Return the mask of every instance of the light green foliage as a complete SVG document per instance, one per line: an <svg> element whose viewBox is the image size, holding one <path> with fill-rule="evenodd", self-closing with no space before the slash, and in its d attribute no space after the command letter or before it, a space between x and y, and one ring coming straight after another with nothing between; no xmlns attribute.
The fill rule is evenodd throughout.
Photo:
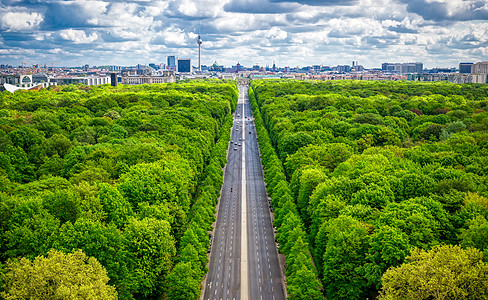
<svg viewBox="0 0 488 300"><path fill-rule="evenodd" d="M323 271L324 277L323 281L326 292L329 299L356 299L365 295L365 291L368 285L367 281L362 275L362 271L363 267L366 262L365 258L368 246L369 239L367 230L359 221L347 216L341 216L329 222L327 228L327 242L323 259Z"/></svg>
<svg viewBox="0 0 488 300"><path fill-rule="evenodd" d="M288 289L289 299L300 300L312 299L315 300L324 299L323 295L322 295L319 290L320 285L316 277L315 273L304 265L302 265L302 268L297 270L288 280Z"/></svg>
<svg viewBox="0 0 488 300"><path fill-rule="evenodd" d="M279 149L282 160L285 160L288 156L293 154L300 148L309 144L313 143L314 141L313 137L308 134L304 132L297 132L297 133L287 136L286 136L280 144Z"/></svg>
<svg viewBox="0 0 488 300"><path fill-rule="evenodd" d="M380 225L388 225L399 229L406 233L409 238L410 244L423 249L427 249L439 243L439 225L436 221L431 211L429 211L427 207L412 200L408 200L400 203L391 203L383 210L377 222Z"/></svg>
<svg viewBox="0 0 488 300"><path fill-rule="evenodd" d="M117 299L117 293L114 287L107 284L109 279L103 266L94 257L88 257L80 250L74 252L66 255L61 252L52 250L47 255L47 257L39 256L32 261L25 258L15 259L8 260L3 278L5 284L4 289L0 294L5 300L16 299L99 299Z"/></svg>
<svg viewBox="0 0 488 300"><path fill-rule="evenodd" d="M145 164L138 164L131 168L121 179L120 189L133 205L142 202L156 203L163 202L171 204L182 208L186 211L188 211L190 203L188 187L193 178L193 174L185 160L175 155L170 155L157 162Z"/></svg>
<svg viewBox="0 0 488 300"><path fill-rule="evenodd" d="M303 170L300 177L300 185L298 194L297 203L302 219L307 227L311 223L309 214L308 216L309 206L309 200L311 195L315 188L320 182L324 181L327 177L322 170L313 168L308 168Z"/></svg>
<svg viewBox="0 0 488 300"><path fill-rule="evenodd" d="M316 145L313 144L299 148L295 154L289 156L285 165L288 173L290 176L296 170L303 166L310 165L320 165L332 172L339 164L347 160L352 155L352 150L349 145L341 143L332 143L328 144Z"/></svg>
<svg viewBox="0 0 488 300"><path fill-rule="evenodd" d="M128 201L121 194L116 188L108 184L102 184L98 192L98 196L103 206L104 210L107 214L107 222L112 222L119 227L123 227L126 223L127 219L133 215L133 211L132 207Z"/></svg>
<svg viewBox="0 0 488 300"><path fill-rule="evenodd" d="M485 256L488 255L488 222L484 216L479 215L467 223L466 226L469 228L465 229L461 229L461 233L459 237L461 241L461 245L464 247L473 247L485 252Z"/></svg>
<svg viewBox="0 0 488 300"><path fill-rule="evenodd" d="M167 295L169 299L194 300L199 299L200 291L200 283L199 279L195 279L195 275L190 262L186 263L182 262L176 265L167 280L169 287Z"/></svg>
<svg viewBox="0 0 488 300"><path fill-rule="evenodd" d="M168 222L164 220L159 220L152 218L146 218L142 220L133 219L129 220L123 232L124 237L127 243L126 248L129 254L129 259L133 262L131 270L132 286L133 290L145 296L154 295L161 292L164 288L163 285L166 277L170 272L172 268L172 258L176 252L173 238L170 232L171 228Z"/></svg>
<svg viewBox="0 0 488 300"><path fill-rule="evenodd" d="M429 251L414 249L411 254L401 266L389 269L382 277L383 288L379 299L488 299L488 266L482 260L483 255L480 251L472 248L464 250L458 246L445 245L447 246L438 246Z"/></svg>

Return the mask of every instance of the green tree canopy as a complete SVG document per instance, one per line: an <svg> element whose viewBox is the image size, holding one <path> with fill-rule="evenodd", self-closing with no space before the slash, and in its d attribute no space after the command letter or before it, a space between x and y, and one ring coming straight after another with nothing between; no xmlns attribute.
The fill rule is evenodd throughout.
<svg viewBox="0 0 488 300"><path fill-rule="evenodd" d="M412 251L411 255L406 258L406 262L400 266L389 269L382 277L383 288L379 299L383 300L394 299L488 299L488 265L482 262L483 255L479 250L471 248L464 250L458 246L445 245L435 247L431 250L425 251L417 248Z"/></svg>
<svg viewBox="0 0 488 300"><path fill-rule="evenodd" d="M109 279L103 266L94 257L88 257L80 250L67 254L53 250L50 250L47 257L39 256L32 261L25 258L13 259L7 262L5 273L3 277L4 283L4 291L0 293L5 300L22 299L77 299L81 300L90 299L117 299L117 293L114 287L107 284Z"/></svg>

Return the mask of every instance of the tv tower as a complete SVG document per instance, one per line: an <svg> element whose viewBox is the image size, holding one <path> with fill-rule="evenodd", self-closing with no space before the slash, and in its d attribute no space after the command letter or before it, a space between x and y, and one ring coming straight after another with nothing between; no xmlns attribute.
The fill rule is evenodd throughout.
<svg viewBox="0 0 488 300"><path fill-rule="evenodd" d="M199 23L199 32L197 41L198 47L198 69L201 73L201 47L202 41L200 33L200 21Z"/></svg>

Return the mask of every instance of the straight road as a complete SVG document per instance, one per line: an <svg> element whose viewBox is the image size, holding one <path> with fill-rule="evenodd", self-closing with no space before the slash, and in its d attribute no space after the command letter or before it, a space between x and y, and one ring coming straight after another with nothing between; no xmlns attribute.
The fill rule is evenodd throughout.
<svg viewBox="0 0 488 300"><path fill-rule="evenodd" d="M254 123L247 93L248 86L239 86L239 97L228 155L228 161L224 176L224 182L213 240L210 258L209 271L206 278L203 299L235 299L248 300L285 299L283 284L273 232L266 193L264 184Z"/></svg>

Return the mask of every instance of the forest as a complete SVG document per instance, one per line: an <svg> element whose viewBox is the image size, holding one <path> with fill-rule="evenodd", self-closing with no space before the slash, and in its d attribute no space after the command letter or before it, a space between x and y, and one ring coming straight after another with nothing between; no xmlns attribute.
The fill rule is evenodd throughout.
<svg viewBox="0 0 488 300"><path fill-rule="evenodd" d="M209 236L221 188L232 119L238 98L237 83L232 81L210 80L134 86L72 86L54 87L36 92L28 91L4 92L0 94L0 299L157 299L199 299L200 283L207 270Z"/></svg>
<svg viewBox="0 0 488 300"><path fill-rule="evenodd" d="M251 84L249 95L255 118L267 186L275 212L279 251L286 256L287 291L291 299L488 299L488 85L414 82L254 80Z"/></svg>

